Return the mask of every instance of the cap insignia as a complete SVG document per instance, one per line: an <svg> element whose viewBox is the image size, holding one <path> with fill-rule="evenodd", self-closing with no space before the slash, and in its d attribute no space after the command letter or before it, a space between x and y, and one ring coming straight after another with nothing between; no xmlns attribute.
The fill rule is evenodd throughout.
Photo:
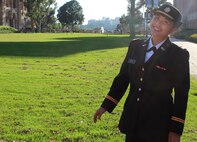
<svg viewBox="0 0 197 142"><path fill-rule="evenodd" d="M167 13L169 13L171 11L170 7L167 7L163 10Z"/></svg>
<svg viewBox="0 0 197 142"><path fill-rule="evenodd" d="M144 47L147 45L145 44L141 45Z"/></svg>

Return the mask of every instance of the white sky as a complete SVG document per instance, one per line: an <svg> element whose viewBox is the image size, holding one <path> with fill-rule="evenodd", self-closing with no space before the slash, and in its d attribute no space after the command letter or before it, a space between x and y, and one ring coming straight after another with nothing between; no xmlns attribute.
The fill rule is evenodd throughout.
<svg viewBox="0 0 197 142"><path fill-rule="evenodd" d="M123 14L127 14L127 9L128 1L126 0L77 0L82 7L83 9L83 13L85 17L85 21L84 24L86 24L88 20L93 19L102 19L104 17L108 17L112 19L116 17L119 17L123 15ZM71 0L56 0L58 5L58 9L60 7L67 2ZM172 3L173 0L166 0Z"/></svg>

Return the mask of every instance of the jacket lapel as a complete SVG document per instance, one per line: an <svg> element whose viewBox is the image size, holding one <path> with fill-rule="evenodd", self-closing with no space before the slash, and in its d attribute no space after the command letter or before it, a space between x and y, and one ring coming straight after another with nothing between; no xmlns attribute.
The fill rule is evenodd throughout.
<svg viewBox="0 0 197 142"><path fill-rule="evenodd" d="M166 50L170 47L171 43L171 40L170 42L169 37L159 48L150 58L145 64L150 64L150 63L154 64L160 56L162 56L165 52L166 54Z"/></svg>
<svg viewBox="0 0 197 142"><path fill-rule="evenodd" d="M168 48L170 47L171 43L169 39L169 37L159 48L150 58L144 65L146 68L146 74L149 74L152 70L154 66L155 66L157 62L159 57L160 57L167 52Z"/></svg>
<svg viewBox="0 0 197 142"><path fill-rule="evenodd" d="M159 57L165 53L166 53L167 49L171 46L171 40L170 42L169 37L159 48L157 53L156 54L157 57Z"/></svg>
<svg viewBox="0 0 197 142"><path fill-rule="evenodd" d="M144 64L146 52L148 46L149 40L150 39L147 40L141 43L143 44L139 45L141 47L137 48L139 49L139 51L138 54L139 52L138 57L138 62L140 65Z"/></svg>

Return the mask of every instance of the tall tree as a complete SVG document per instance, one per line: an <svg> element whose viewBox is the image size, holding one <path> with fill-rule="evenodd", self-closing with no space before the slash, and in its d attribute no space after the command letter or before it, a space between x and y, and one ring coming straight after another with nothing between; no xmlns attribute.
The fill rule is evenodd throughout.
<svg viewBox="0 0 197 142"><path fill-rule="evenodd" d="M129 33L130 29L129 31L130 27L129 23L130 21L130 16L122 15L119 20L119 25L117 27L117 31L118 31L123 34L124 33ZM143 22L143 14L140 10L136 10L138 11L135 11L135 15L134 20L135 20L135 24L141 25Z"/></svg>
<svg viewBox="0 0 197 142"><path fill-rule="evenodd" d="M75 0L72 0L66 3L58 9L58 12L57 17L60 22L63 26L64 27L66 25L71 26L71 30L73 31L75 25L79 25L83 23L84 19L83 10L79 3Z"/></svg>
<svg viewBox="0 0 197 142"><path fill-rule="evenodd" d="M121 16L119 20L120 24L118 25L117 26L118 31L122 34L125 33L129 32L127 31L129 26L129 17L124 14L124 15Z"/></svg>
<svg viewBox="0 0 197 142"><path fill-rule="evenodd" d="M54 16L57 3L56 4L56 0L27 0L25 4L27 8L27 16L30 17L31 21L31 28L34 29L36 28L40 33L42 31L42 27L45 26L45 28L50 24L54 23L55 21L55 16ZM52 23L48 23L51 22L53 22Z"/></svg>
<svg viewBox="0 0 197 142"><path fill-rule="evenodd" d="M134 19L135 15L135 8L136 0L129 0L129 6L128 4L129 14L129 18L130 32L130 37L134 38L135 36L135 17Z"/></svg>

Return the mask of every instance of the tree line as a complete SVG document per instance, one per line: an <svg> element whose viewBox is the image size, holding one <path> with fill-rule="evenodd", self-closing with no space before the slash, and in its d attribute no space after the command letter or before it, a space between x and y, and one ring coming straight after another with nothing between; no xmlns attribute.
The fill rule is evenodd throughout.
<svg viewBox="0 0 197 142"><path fill-rule="evenodd" d="M110 31L112 31L112 29L116 29L117 32L124 33L130 32L133 36L135 33L135 25L138 24L142 24L143 22L143 13L141 12L141 8L146 5L146 0L128 0L128 13L127 15L123 15L120 17L118 22L117 23L117 18L113 21L112 19L108 18L104 18L101 20L89 20L87 25L85 26L80 26L84 21L85 18L83 12L83 8L82 8L77 0L72 0L62 5L57 11L57 16L55 16L55 12L57 8L57 4L56 0L27 0L25 4L27 8L27 16L28 16L30 20L26 23L25 27L26 29L30 29L36 32L51 32L58 29L60 30L71 31L76 31L80 29L81 28L85 29L96 28L100 26L101 26ZM109 25L112 21L117 24L115 27L114 25L110 27ZM165 0L160 0L160 4L161 4L167 1Z"/></svg>
<svg viewBox="0 0 197 142"><path fill-rule="evenodd" d="M83 23L84 19L83 10L82 8L76 0L72 0L66 3L59 8L58 11L57 17L55 16L55 12L57 8L57 4L56 0L27 0L25 3L26 8L27 6L27 17L29 17L25 25L25 29L34 31L35 32L51 32L55 29L63 29L64 27L68 27L73 31L75 25L79 25ZM57 24L59 23L56 21L58 21L62 24Z"/></svg>

